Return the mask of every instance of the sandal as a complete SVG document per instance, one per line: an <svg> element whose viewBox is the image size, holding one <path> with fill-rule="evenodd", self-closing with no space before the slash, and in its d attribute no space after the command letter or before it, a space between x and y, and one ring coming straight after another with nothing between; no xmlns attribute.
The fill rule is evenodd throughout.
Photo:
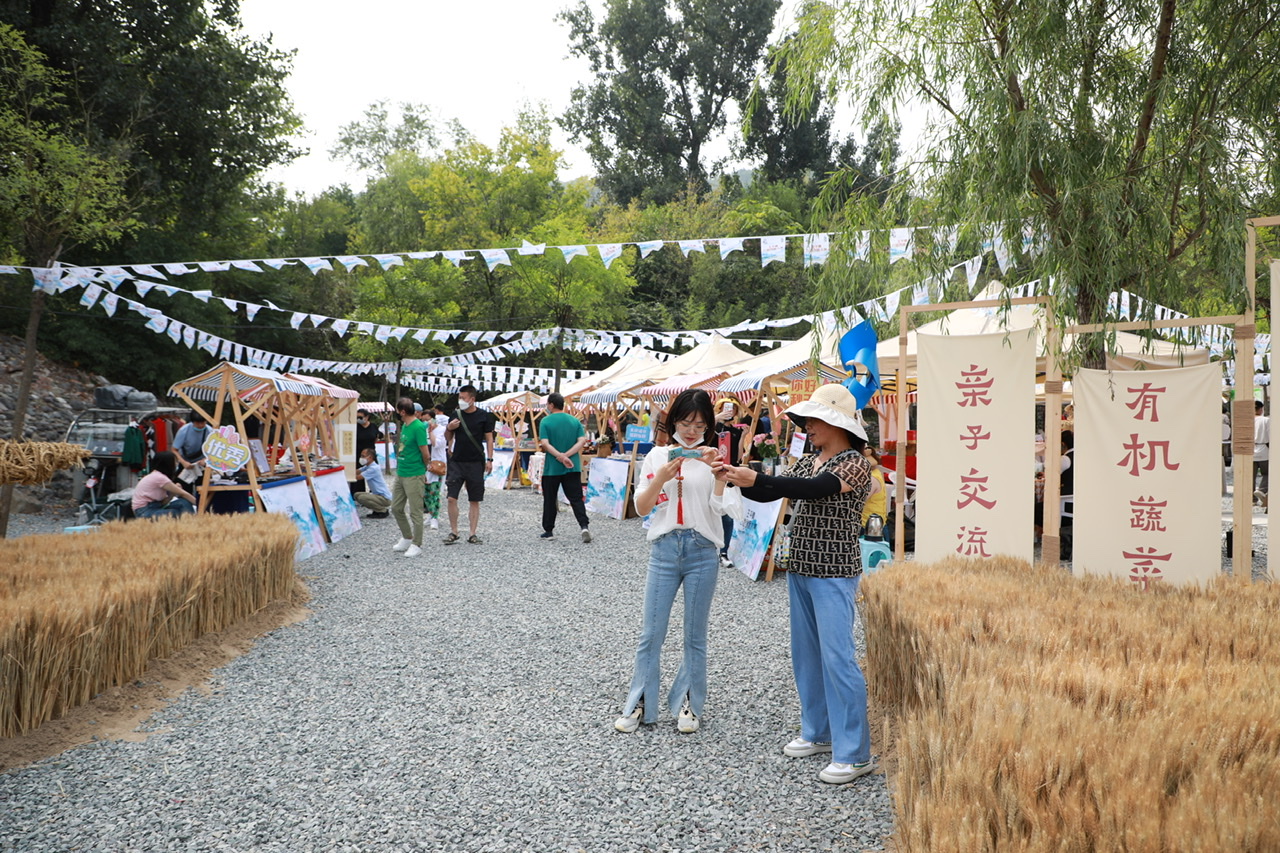
<svg viewBox="0 0 1280 853"><path fill-rule="evenodd" d="M468 543L477 545L482 543L482 541L478 535L472 533L467 540Z"/></svg>
<svg viewBox="0 0 1280 853"><path fill-rule="evenodd" d="M447 536L443 538L442 543L445 545L450 545L456 543L460 538L457 533L450 532Z"/></svg>

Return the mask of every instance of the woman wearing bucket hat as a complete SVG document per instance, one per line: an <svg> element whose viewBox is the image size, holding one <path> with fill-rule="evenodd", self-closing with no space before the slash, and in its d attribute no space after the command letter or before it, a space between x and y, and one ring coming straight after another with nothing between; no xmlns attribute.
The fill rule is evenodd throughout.
<svg viewBox="0 0 1280 853"><path fill-rule="evenodd" d="M815 452L802 457L783 477L766 476L744 467L719 466L721 477L741 487L743 496L758 501L793 499L788 575L793 670L801 705L801 736L784 746L783 753L793 758L831 752L832 760L818 777L831 785L849 782L872 771L865 678L857 665L853 640L854 604L862 571L858 539L862 507L876 485L861 450L868 443L853 395L838 383L821 386L810 399L791 406L785 413L805 431Z"/></svg>

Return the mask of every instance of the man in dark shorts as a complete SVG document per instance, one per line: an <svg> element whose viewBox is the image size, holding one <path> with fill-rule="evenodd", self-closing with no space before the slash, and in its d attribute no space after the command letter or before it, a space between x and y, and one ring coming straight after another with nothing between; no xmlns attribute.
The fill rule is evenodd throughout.
<svg viewBox="0 0 1280 853"><path fill-rule="evenodd" d="M449 460L446 480L448 515L451 531L442 541L446 546L459 541L458 525L459 513L457 500L465 483L469 504L468 522L470 534L467 541L472 544L482 544L477 532L480 513L480 503L483 499L485 476L492 471L494 447L495 416L490 412L480 409L476 405L477 389L472 385L465 385L459 391L459 409L455 418L448 423L447 430L451 438L452 454Z"/></svg>

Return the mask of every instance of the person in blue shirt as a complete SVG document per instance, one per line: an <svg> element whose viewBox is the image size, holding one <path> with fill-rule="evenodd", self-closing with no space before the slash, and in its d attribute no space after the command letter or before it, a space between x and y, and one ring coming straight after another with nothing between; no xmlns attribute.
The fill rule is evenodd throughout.
<svg viewBox="0 0 1280 853"><path fill-rule="evenodd" d="M356 476L365 482L366 491L354 493L353 497L357 504L370 510L369 518L388 518L391 501L391 491L378 464L376 452L373 448L366 448L360 452L360 465Z"/></svg>

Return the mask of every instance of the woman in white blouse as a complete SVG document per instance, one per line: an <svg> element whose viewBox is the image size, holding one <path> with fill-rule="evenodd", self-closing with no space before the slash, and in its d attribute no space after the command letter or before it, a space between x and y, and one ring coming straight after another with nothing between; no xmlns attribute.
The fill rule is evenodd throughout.
<svg viewBox="0 0 1280 853"><path fill-rule="evenodd" d="M640 489L635 498L636 510L643 516L656 509L647 535L651 545L644 605L643 624L630 690L622 714L613 724L619 732L633 733L641 723L653 724L658 720L660 656L677 590L684 588L684 657L670 690L667 706L674 712L679 707L678 730L684 733L696 732L706 699L708 618L719 569L719 552L723 537L721 520L725 483L714 476L711 465L719 461L711 399L704 390L687 390L676 397L663 422L672 439L671 445L654 448L644 459Z"/></svg>

